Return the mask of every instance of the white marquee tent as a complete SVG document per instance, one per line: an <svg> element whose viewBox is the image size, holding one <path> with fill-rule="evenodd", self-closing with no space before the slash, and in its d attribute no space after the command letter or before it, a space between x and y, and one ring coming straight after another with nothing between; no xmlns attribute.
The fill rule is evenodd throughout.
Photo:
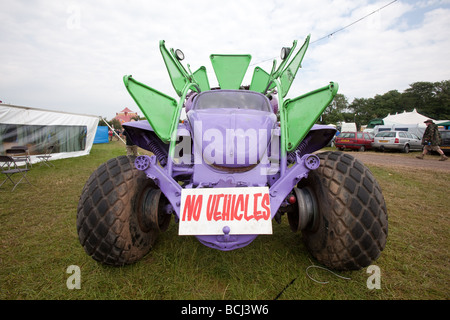
<svg viewBox="0 0 450 320"><path fill-rule="evenodd" d="M0 153L4 154L6 150L14 146L27 146L31 158L31 162L37 162L37 155L45 153L46 148L50 145L54 146L51 160L81 156L89 154L92 147L99 120L99 116L86 115L33 108L4 104L0 104Z"/></svg>
<svg viewBox="0 0 450 320"><path fill-rule="evenodd" d="M393 115L389 115L383 118L384 125L378 125L372 130L373 134L376 134L380 131L385 131L389 130L394 131L405 131L410 132L416 134L421 139L426 128L424 121L431 119L418 113L415 108L412 112L408 112L404 111L403 113L397 113Z"/></svg>
<svg viewBox="0 0 450 320"><path fill-rule="evenodd" d="M383 119L385 125L400 124L418 124L423 125L424 128L425 126L424 121L431 118L429 118L418 113L416 109L415 108L412 112L408 112L404 111L403 113L398 113L394 115L390 115L390 114L384 118Z"/></svg>

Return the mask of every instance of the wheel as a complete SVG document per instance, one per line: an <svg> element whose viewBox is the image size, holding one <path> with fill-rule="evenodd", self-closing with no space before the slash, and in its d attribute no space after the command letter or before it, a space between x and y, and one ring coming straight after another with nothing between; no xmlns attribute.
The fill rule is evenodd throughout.
<svg viewBox="0 0 450 320"><path fill-rule="evenodd" d="M308 177L304 183L314 194L318 209L314 217L314 222L301 232L306 246L312 255L321 263L333 269L340 270L357 270L370 265L372 261L376 260L385 246L388 232L387 208L379 186L369 169L364 166L360 161L349 155L339 152L325 152L318 155L321 160L321 164L317 170L310 172Z"/></svg>
<svg viewBox="0 0 450 320"><path fill-rule="evenodd" d="M365 146L361 146L359 149L360 152L364 152L365 150Z"/></svg>
<svg viewBox="0 0 450 320"><path fill-rule="evenodd" d="M407 144L406 143L403 149L403 153L409 153L410 150L410 146Z"/></svg>
<svg viewBox="0 0 450 320"><path fill-rule="evenodd" d="M120 156L101 165L90 177L84 187L78 204L77 221L77 230L80 242L89 256L95 260L108 265L119 266L136 262L149 252L157 237L159 230L148 218L148 209L152 200L157 201L161 198L160 190L156 188L152 180L146 178L144 173L134 168L134 157ZM160 202L155 207L160 208Z"/></svg>

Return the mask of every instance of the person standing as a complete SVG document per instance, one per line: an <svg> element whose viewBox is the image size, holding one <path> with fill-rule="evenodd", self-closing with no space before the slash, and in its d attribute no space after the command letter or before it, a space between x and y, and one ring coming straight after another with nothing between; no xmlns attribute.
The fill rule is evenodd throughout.
<svg viewBox="0 0 450 320"><path fill-rule="evenodd" d="M426 154L430 151L435 151L439 153L440 157L439 161L444 161L448 159L440 148L439 146L442 140L439 132L438 127L430 118L424 122L427 126L422 139L422 145L424 145L423 151L422 155L415 157L422 160Z"/></svg>
<svg viewBox="0 0 450 320"><path fill-rule="evenodd" d="M137 146L133 144L133 143L126 130L127 129L123 130L123 134L126 138L126 145L127 155L130 156L135 156L135 158L138 154L137 150Z"/></svg>

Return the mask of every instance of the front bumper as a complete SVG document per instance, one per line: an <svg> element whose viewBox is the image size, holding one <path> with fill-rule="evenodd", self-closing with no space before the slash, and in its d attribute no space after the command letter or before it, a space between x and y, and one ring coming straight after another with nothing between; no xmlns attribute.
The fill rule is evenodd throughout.
<svg viewBox="0 0 450 320"><path fill-rule="evenodd" d="M320 164L320 160L316 155L308 154L301 156L297 153L295 162L269 189L271 218L273 219L283 202L300 180L307 177L309 172L318 168ZM136 158L135 165L138 170L145 172L146 176L154 181L171 204L173 210L179 221L180 215L182 187L166 172L166 170L158 165L156 157L144 155ZM253 234L245 235L233 235L232 230L227 229L226 221L224 221L223 230L229 230L221 235L206 235L196 236L200 242L209 247L225 251L231 250L243 247L252 242L258 236Z"/></svg>

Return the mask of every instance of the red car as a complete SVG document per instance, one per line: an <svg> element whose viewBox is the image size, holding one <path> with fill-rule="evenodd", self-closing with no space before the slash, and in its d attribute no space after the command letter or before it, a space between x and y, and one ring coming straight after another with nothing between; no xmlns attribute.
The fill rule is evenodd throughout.
<svg viewBox="0 0 450 320"><path fill-rule="evenodd" d="M355 150L364 151L372 148L371 144L374 140L373 135L367 132L343 132L336 136L335 143L335 147L341 150L347 149L351 149Z"/></svg>

